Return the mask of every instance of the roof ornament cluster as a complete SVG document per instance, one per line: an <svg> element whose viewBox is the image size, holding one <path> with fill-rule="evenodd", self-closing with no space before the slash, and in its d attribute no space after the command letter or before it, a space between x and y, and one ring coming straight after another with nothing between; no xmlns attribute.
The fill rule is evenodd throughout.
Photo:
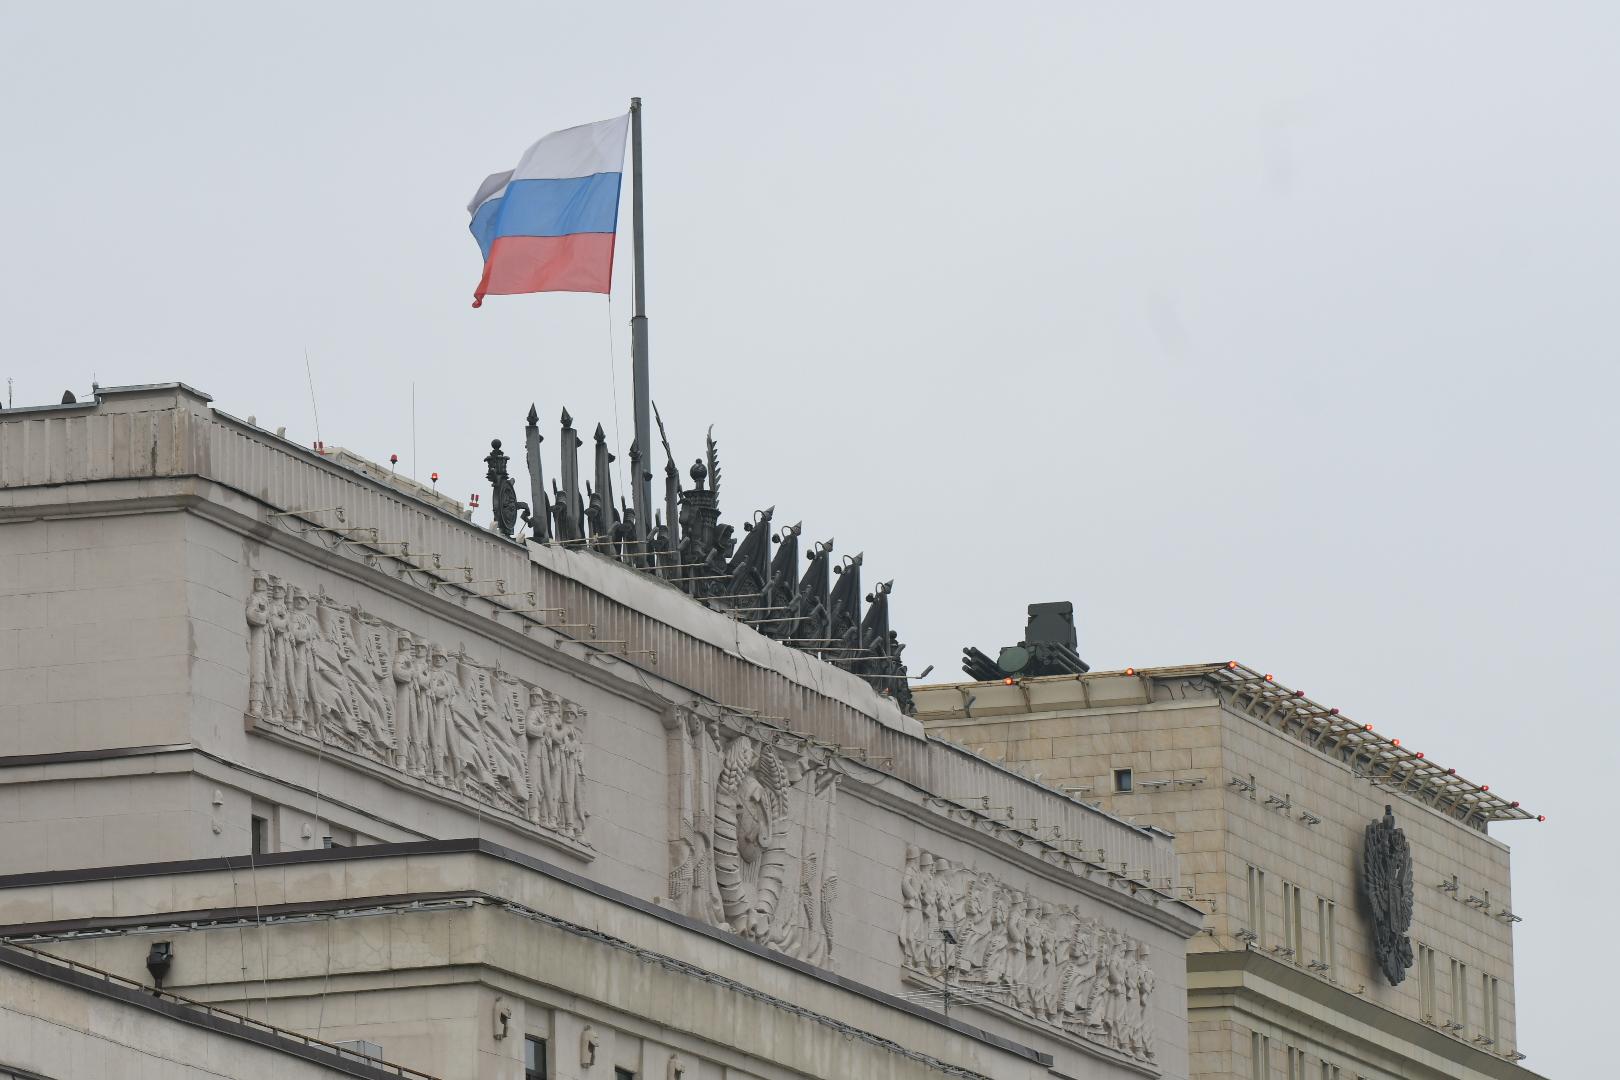
<svg viewBox="0 0 1620 1080"><path fill-rule="evenodd" d="M834 540L810 541L800 576L801 522L773 529L775 506L755 511L738 539L733 525L721 521L719 498L721 463L712 426L706 434L704 452L687 470L692 485L684 488L662 417L654 410L665 455L663 508L646 524L645 508L614 499L612 465L616 460L600 424L595 428L592 479L581 484L578 450L583 443L566 408L560 414L560 478L546 491L541 459L538 409L532 404L527 414L525 445L531 500L519 501L500 439L493 439L486 459L494 530L511 539L521 519L533 541L592 551L667 582L707 606L728 613L777 641L816 655L862 678L909 714L915 711L901 642L890 626L889 601L892 579L864 593L861 583L862 552L834 562ZM638 441L628 451L638 505L643 481L653 479Z"/></svg>

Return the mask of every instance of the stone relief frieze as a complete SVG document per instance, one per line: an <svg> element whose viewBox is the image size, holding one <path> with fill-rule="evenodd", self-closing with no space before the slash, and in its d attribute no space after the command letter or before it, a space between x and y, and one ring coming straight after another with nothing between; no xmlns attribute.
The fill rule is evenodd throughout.
<svg viewBox="0 0 1620 1080"><path fill-rule="evenodd" d="M901 879L902 916L898 937L903 967L914 981L950 990L961 1001L995 1004L1152 1066L1156 1059L1150 1000L1156 984L1147 945L1080 913L1071 906L1050 903L942 856L910 847Z"/></svg>
<svg viewBox="0 0 1620 1080"><path fill-rule="evenodd" d="M256 575L246 604L249 656L249 720L253 728L348 751L372 766L524 819L532 827L588 848L583 735L584 709L558 695L436 644L358 609L289 585L270 575Z"/></svg>
<svg viewBox="0 0 1620 1080"><path fill-rule="evenodd" d="M669 736L673 836L670 855L669 904L681 913L737 934L750 941L821 966L831 966L834 935L836 793L840 775L828 760L748 720L711 720L685 710L676 710Z"/></svg>

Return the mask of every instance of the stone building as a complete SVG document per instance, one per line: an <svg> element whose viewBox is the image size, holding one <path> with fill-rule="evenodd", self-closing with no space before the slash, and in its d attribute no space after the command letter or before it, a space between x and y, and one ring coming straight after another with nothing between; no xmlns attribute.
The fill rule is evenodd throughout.
<svg viewBox="0 0 1620 1080"><path fill-rule="evenodd" d="M1204 932L1188 946L1190 1069L1195 1078L1318 1080L1527 1077L1515 1032L1509 850L1486 827L1532 816L1514 803L1427 757L1238 662L1090 673L1072 652L1072 639L1053 658L1064 674L1046 673L1030 640L1002 652L1002 664L1044 671L915 689L918 714L929 730L1134 822L1172 832L1181 868L1180 893L1209 912ZM970 649L967 666L974 675L991 675L989 657Z"/></svg>
<svg viewBox="0 0 1620 1080"><path fill-rule="evenodd" d="M561 495L549 506L532 454L535 543L506 535L520 513L499 445L488 456L497 528L475 527L462 507L356 458L307 449L217 410L183 384L99 389L91 401L0 412L0 1077L438 1077L447 1080L784 1080L801 1077L1187 1078L1186 949L1203 916L1182 892L1171 839L927 734L908 704L885 582L861 599L858 558L829 571L829 546L816 545L798 586L823 634L795 641L739 599L781 587L781 551L797 559L797 526L770 537L768 510L734 549L718 517L719 463L712 442L689 490L667 466L670 519L685 531L650 556L614 503L600 435L595 485L581 484L571 419L564 415ZM864 642L859 664L829 642Z"/></svg>

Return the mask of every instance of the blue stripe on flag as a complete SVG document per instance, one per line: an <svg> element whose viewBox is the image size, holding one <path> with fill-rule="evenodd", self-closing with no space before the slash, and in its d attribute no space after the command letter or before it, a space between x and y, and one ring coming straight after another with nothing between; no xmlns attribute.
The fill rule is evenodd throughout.
<svg viewBox="0 0 1620 1080"><path fill-rule="evenodd" d="M474 213L469 227L487 260L493 240L506 236L560 236L581 233L615 233L622 173L612 172L578 178L517 180L510 183L501 197L488 200Z"/></svg>

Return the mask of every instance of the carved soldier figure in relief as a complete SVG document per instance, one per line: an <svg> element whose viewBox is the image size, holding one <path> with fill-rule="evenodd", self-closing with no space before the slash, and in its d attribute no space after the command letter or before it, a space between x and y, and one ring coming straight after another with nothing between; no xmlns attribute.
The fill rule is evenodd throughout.
<svg viewBox="0 0 1620 1080"><path fill-rule="evenodd" d="M450 702L453 691L454 681L447 667L447 655L436 649L432 656L428 691L430 704L430 756L432 760L432 778L435 783L444 785L450 782L452 764L450 745Z"/></svg>
<svg viewBox="0 0 1620 1080"><path fill-rule="evenodd" d="M501 757L515 811L526 815L530 799L530 785L528 770L525 709L526 695L520 684L498 669L496 673L497 705L496 710L499 722L492 730L491 738L496 741L497 751Z"/></svg>
<svg viewBox="0 0 1620 1080"><path fill-rule="evenodd" d="M433 776L434 767L432 737L433 711L431 690L432 678L431 660L428 646L418 642L413 651L414 670L413 691L413 701L415 720L415 737L417 757L417 775L425 778Z"/></svg>
<svg viewBox="0 0 1620 1080"><path fill-rule="evenodd" d="M270 597L266 581L261 578L254 578L246 610L246 618L249 629L249 688L248 709L251 715L267 717L266 687L269 676L269 633Z"/></svg>
<svg viewBox="0 0 1620 1080"><path fill-rule="evenodd" d="M314 683L312 652L313 644L321 635L314 615L310 612L308 596L300 591L293 591L290 623L292 682L289 696L293 723L306 734L317 735L319 728Z"/></svg>
<svg viewBox="0 0 1620 1080"><path fill-rule="evenodd" d="M417 660L411 637L401 634L396 637L396 650L392 667L395 724L399 736L393 763L396 767L420 776L422 755L416 695Z"/></svg>
<svg viewBox="0 0 1620 1080"><path fill-rule="evenodd" d="M557 708L556 699L538 687L530 690L530 705L525 715L525 733L527 745L527 771L530 783L527 815L530 822L550 828L556 828L556 805L555 788L551 783L550 723Z"/></svg>
<svg viewBox="0 0 1620 1080"><path fill-rule="evenodd" d="M588 813L584 803L585 772L584 765L583 736L580 726L584 711L570 701L563 705L562 714L564 725L562 740L562 786L560 802L562 829L567 835L576 837L583 834Z"/></svg>
<svg viewBox="0 0 1620 1080"><path fill-rule="evenodd" d="M921 873L919 867L919 850L914 846L908 846L906 850L905 863L901 879L901 894L902 912L899 939L905 961L914 964L917 960L914 943L923 937L922 892Z"/></svg>
<svg viewBox="0 0 1620 1080"><path fill-rule="evenodd" d="M477 692L470 682L474 677L469 672L466 664L458 660L454 676L449 679L448 702L448 730L451 768L449 785L464 791L469 780L482 785L487 790L493 786L494 779L485 756L482 725L475 703Z"/></svg>
<svg viewBox="0 0 1620 1080"><path fill-rule="evenodd" d="M270 716L279 722L287 720L289 711L287 692L293 681L290 630L290 616L284 586L272 579L268 609L269 695Z"/></svg>

